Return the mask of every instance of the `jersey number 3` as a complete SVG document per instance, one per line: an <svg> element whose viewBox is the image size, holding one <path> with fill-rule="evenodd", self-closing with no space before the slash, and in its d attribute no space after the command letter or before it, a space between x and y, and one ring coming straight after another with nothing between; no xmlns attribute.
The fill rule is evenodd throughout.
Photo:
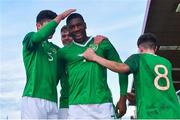
<svg viewBox="0 0 180 120"><path fill-rule="evenodd" d="M49 61L53 61L53 57L51 52L48 52L48 59Z"/></svg>
<svg viewBox="0 0 180 120"><path fill-rule="evenodd" d="M168 90L170 85L169 80L167 76L168 75L168 71L166 67L163 65L157 65L154 67L154 71L155 71L157 75L155 79L154 80L154 84L157 89L164 91L164 90ZM160 86L158 83L158 82L160 78L164 78L162 79L166 80L166 86ZM162 75L159 71L159 70L161 67L164 71L164 72Z"/></svg>

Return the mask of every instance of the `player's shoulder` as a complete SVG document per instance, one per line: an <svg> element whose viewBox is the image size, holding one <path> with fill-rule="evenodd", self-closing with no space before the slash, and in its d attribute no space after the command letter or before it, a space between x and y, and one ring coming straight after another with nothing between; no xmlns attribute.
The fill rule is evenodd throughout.
<svg viewBox="0 0 180 120"><path fill-rule="evenodd" d="M158 58L162 60L161 61L167 62L166 63L171 65L170 59L169 61L167 58L157 55Z"/></svg>
<svg viewBox="0 0 180 120"><path fill-rule="evenodd" d="M142 54L137 53L135 54L133 54L128 57L128 59L139 59L141 55Z"/></svg>
<svg viewBox="0 0 180 120"><path fill-rule="evenodd" d="M65 50L73 47L74 43L72 42L62 47L63 50Z"/></svg>
<svg viewBox="0 0 180 120"><path fill-rule="evenodd" d="M139 62L140 60L140 55L142 54L133 54L129 56L125 61L125 63L130 63Z"/></svg>
<svg viewBox="0 0 180 120"><path fill-rule="evenodd" d="M99 43L111 43L109 39L107 38L106 38L102 39L103 40Z"/></svg>
<svg viewBox="0 0 180 120"><path fill-rule="evenodd" d="M26 34L23 40L23 43L30 39L33 35L35 32L30 32Z"/></svg>
<svg viewBox="0 0 180 120"><path fill-rule="evenodd" d="M100 35L97 35L91 38L93 38L92 41L95 42L93 43L98 45L101 44L103 42L109 42L108 38L104 36Z"/></svg>
<svg viewBox="0 0 180 120"><path fill-rule="evenodd" d="M59 51L63 52L67 52L72 50L73 48L73 44L75 43L72 42L68 44L59 49Z"/></svg>
<svg viewBox="0 0 180 120"><path fill-rule="evenodd" d="M105 38L99 42L98 45L99 46L103 48L110 47L110 46L114 46L112 42L107 38Z"/></svg>
<svg viewBox="0 0 180 120"><path fill-rule="evenodd" d="M51 42L48 42L57 50L61 49L60 48L59 46Z"/></svg>
<svg viewBox="0 0 180 120"><path fill-rule="evenodd" d="M36 32L30 32L26 34L24 38L32 37L32 35Z"/></svg>

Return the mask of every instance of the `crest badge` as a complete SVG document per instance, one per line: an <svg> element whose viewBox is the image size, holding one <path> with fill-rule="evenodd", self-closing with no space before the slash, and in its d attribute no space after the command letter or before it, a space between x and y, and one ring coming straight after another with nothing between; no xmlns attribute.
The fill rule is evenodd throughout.
<svg viewBox="0 0 180 120"><path fill-rule="evenodd" d="M98 48L98 45L93 43L94 44L90 44L89 47L90 48L92 48L95 52Z"/></svg>

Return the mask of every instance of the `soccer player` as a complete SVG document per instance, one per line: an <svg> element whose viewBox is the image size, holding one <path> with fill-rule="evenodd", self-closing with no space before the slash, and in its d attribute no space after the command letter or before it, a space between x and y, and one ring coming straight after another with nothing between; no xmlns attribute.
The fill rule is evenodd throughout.
<svg viewBox="0 0 180 120"><path fill-rule="evenodd" d="M61 78L60 83L61 84L60 99L59 104L60 102L59 107L59 117L57 118L62 119L67 119L68 115L68 110L69 106L68 101L68 95L69 97L68 92L69 88L68 87L68 83L67 79L68 77L66 72L64 70L64 73ZM73 41L72 37L69 34L69 33L68 29L66 25L64 25L61 29L60 34L61 32L61 41L64 46L68 45L69 44Z"/></svg>
<svg viewBox="0 0 180 120"><path fill-rule="evenodd" d="M68 117L68 110L69 106L68 101L68 93L69 87L67 79L67 73L65 72L61 78L60 82L61 84L61 89L60 93L61 93L60 99L59 114L59 119L67 119ZM69 34L69 33L68 29L66 25L64 25L61 29L61 40L64 46L65 46L69 44L74 40L72 38ZM99 44L100 42L106 38L107 37L105 37L101 35L98 35L94 37L94 40L96 44Z"/></svg>
<svg viewBox="0 0 180 120"><path fill-rule="evenodd" d="M66 25L64 25L61 29L61 40L64 46L72 42L73 40L71 36L70 37L68 29Z"/></svg>
<svg viewBox="0 0 180 120"><path fill-rule="evenodd" d="M55 119L58 117L57 98L57 91L56 87L58 83L59 79L59 77L57 69L58 64L57 63L57 52L59 48L59 47L48 41L48 39L51 39L54 33L56 28L60 22L62 20L70 14L76 10L74 9L70 9L58 15L52 11L48 10L43 10L37 15L36 22L37 32L31 32L26 35L23 41L23 59L26 72L26 84L23 93L22 101L21 118L24 119L46 119L51 118Z"/></svg>
<svg viewBox="0 0 180 120"><path fill-rule="evenodd" d="M125 64L122 64L107 60L101 57L96 55L94 51L92 49L88 49L84 54L84 56L86 59L94 61L114 71L119 72L125 72L127 73L126 78L128 79L128 74L133 73L134 77L135 85L136 103L137 109L137 118L140 119L179 119L180 117L180 105L178 101L172 81L172 66L170 62L165 58L159 56L155 54L155 53L157 49L157 40L156 36L151 33L145 33L139 37L137 44L140 52L140 54L135 54L129 57L125 62ZM121 97L117 105L118 110L119 109L126 109L126 107L122 108L122 104L125 104L125 101L121 101ZM128 80L123 84L127 87L127 84Z"/></svg>
<svg viewBox="0 0 180 120"><path fill-rule="evenodd" d="M68 119L85 119L110 118L114 117L114 113L112 97L110 90L107 83L107 69L96 63L92 62L87 62L82 56L83 52L89 47L94 49L99 55L103 57L117 62L121 62L118 54L113 46L107 38L98 44L95 42L93 37L87 36L86 31L86 24L82 16L78 13L74 13L69 16L66 21L67 27L68 25L69 32L73 39L73 42L67 45L59 51L60 57L60 61L64 63L68 75L69 91L69 114Z"/></svg>

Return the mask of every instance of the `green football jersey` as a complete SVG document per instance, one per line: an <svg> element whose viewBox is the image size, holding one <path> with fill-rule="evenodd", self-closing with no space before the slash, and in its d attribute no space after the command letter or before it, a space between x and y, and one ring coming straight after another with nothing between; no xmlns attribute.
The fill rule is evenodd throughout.
<svg viewBox="0 0 180 120"><path fill-rule="evenodd" d="M125 62L130 68L131 74L132 72L134 76L135 88L136 96L137 116L138 119L149 119L147 118L154 119L175 119L180 118L180 105L178 101L172 81L172 72L171 74L172 67L171 63L166 59L157 55L144 53L145 54L135 54L129 57Z"/></svg>
<svg viewBox="0 0 180 120"><path fill-rule="evenodd" d="M49 100L55 102L57 102L57 92L56 87L58 83L58 79L57 68L58 64L57 63L57 54L59 47L48 41L48 37L54 33L56 26L57 28L57 23L54 21L52 21L48 23L37 32L31 32L26 35L23 41L23 59L26 72L26 84L24 89L23 96L27 96Z"/></svg>
<svg viewBox="0 0 180 120"><path fill-rule="evenodd" d="M88 61L84 59L82 55L86 50L86 49L90 47L94 49L98 55L110 60L121 62L121 61L117 52L110 42L108 41L110 40L104 40L98 45L94 44L94 40L92 37L84 44L79 44L75 42L73 42L63 48L59 51L60 61L62 62L63 60L68 75L69 93L69 105L86 104L99 104L103 103L112 102L112 95L107 83L107 69L104 67L94 62Z"/></svg>

